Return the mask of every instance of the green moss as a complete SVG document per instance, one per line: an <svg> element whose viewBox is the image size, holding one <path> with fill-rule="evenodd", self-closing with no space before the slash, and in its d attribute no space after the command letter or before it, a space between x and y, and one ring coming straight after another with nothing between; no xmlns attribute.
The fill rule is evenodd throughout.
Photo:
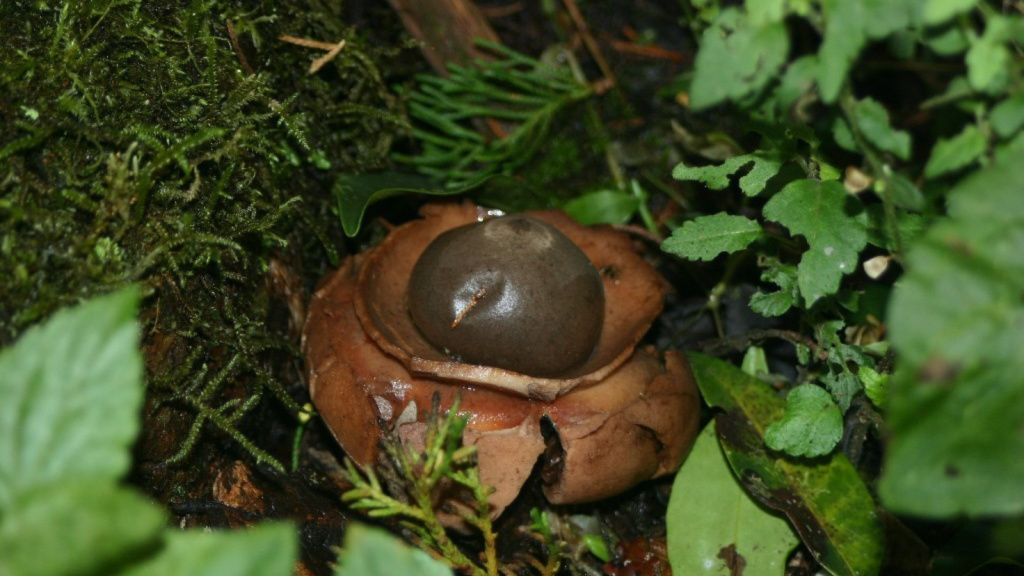
<svg viewBox="0 0 1024 576"><path fill-rule="evenodd" d="M326 191L337 174L380 166L405 123L378 67L394 50L375 47L362 33L344 23L337 2L248 2L244 11L226 0L147 2L139 0L46 1L7 0L0 15L4 47L0 52L0 271L0 343L9 342L24 329L61 307L129 283L141 282L149 296L148 337L171 335L188 355L154 368L150 389L163 399L189 403L203 422L209 419L254 450L233 424L267 392L298 410L263 361L271 351L294 352L286 337L263 329L269 307L265 276L270 258L283 253L323 262L338 259L328 238L337 226ZM346 48L316 75L308 74L309 63L324 52L279 41L281 33L331 43L346 39ZM245 397L227 401L222 392L228 382L241 382Z"/></svg>

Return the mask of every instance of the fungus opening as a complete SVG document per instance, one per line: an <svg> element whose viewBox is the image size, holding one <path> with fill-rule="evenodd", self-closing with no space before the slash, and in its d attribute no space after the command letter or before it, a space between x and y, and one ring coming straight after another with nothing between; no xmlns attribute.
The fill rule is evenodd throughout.
<svg viewBox="0 0 1024 576"><path fill-rule="evenodd" d="M550 224L525 216L509 216L461 226L445 232L433 240L413 267L408 289L408 307L414 323L430 345L463 362L508 369L531 376L558 377L587 362L596 347L604 320L604 293L601 276L591 261L571 240Z"/></svg>

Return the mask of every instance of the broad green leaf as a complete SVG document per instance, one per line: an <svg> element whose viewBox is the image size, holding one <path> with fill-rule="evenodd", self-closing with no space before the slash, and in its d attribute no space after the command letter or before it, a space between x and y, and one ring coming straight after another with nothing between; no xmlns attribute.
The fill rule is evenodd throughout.
<svg viewBox="0 0 1024 576"><path fill-rule="evenodd" d="M783 415L786 403L767 385L724 361L691 352L689 356L697 382L706 401L723 412L716 416L716 429L727 458L736 476L756 499L767 506L784 512L817 559L833 574L840 576L873 576L878 573L884 549L882 524L871 496L856 470L840 451L815 460L789 459L769 451L764 444L764 434L767 427Z"/></svg>
<svg viewBox="0 0 1024 576"><path fill-rule="evenodd" d="M920 0L823 0L826 22L823 42L819 51L819 84L822 97L826 103L834 102L842 89L852 64L868 41L882 39L899 30L908 28L919 19Z"/></svg>
<svg viewBox="0 0 1024 576"><path fill-rule="evenodd" d="M738 100L758 91L774 78L780 68L786 63L789 51L789 35L783 21L771 22L756 26L749 21L747 15L733 7L723 10L702 36L695 64L695 76L691 87L690 102L692 109L702 109L730 100Z"/></svg>
<svg viewBox="0 0 1024 576"><path fill-rule="evenodd" d="M726 188L729 184L729 178L742 168L752 163L752 167L748 173L739 179L740 190L748 196L755 196L763 191L768 180L778 173L784 162L784 158L780 152L768 150L759 150L752 153L731 158L718 165L699 167L689 167L682 164L677 165L673 171L673 178L680 180L695 180L705 183L709 188L718 190Z"/></svg>
<svg viewBox="0 0 1024 576"><path fill-rule="evenodd" d="M613 190L602 190L582 195L572 200L562 206L563 211L583 225L608 224L620 224L628 222L636 213L640 203L639 198L630 194Z"/></svg>
<svg viewBox="0 0 1024 576"><path fill-rule="evenodd" d="M787 0L746 0L744 4L750 19L751 23L757 26L779 22L785 18Z"/></svg>
<svg viewBox="0 0 1024 576"><path fill-rule="evenodd" d="M978 0L927 0L924 7L923 18L926 24L931 25L937 25L945 22L957 15L973 8Z"/></svg>
<svg viewBox="0 0 1024 576"><path fill-rule="evenodd" d="M815 88L818 75L818 59L816 55L810 54L796 59L788 65L775 93L779 109L788 113L794 105L806 94Z"/></svg>
<svg viewBox="0 0 1024 576"><path fill-rule="evenodd" d="M984 134L974 124L968 124L960 134L948 139L939 139L935 145L924 170L925 176L931 178L969 166L978 160L984 153L987 147L987 140Z"/></svg>
<svg viewBox="0 0 1024 576"><path fill-rule="evenodd" d="M293 565L298 555L298 539L295 527L288 523L265 523L243 530L215 532L206 532L197 530L168 532L165 537L165 543L159 552L118 575L123 576L281 576L293 573Z"/></svg>
<svg viewBox="0 0 1024 576"><path fill-rule="evenodd" d="M766 317L775 317L783 314L799 302L799 290L797 276L797 267L785 265L776 262L762 274L762 280L774 283L780 287L779 291L768 293L758 292L751 296L749 305L752 310Z"/></svg>
<svg viewBox="0 0 1024 576"><path fill-rule="evenodd" d="M922 42L939 55L944 56L952 56L965 52L970 46L970 41L964 29L956 23L939 28L927 28L922 31Z"/></svg>
<svg viewBox="0 0 1024 576"><path fill-rule="evenodd" d="M986 19L986 27L984 32L968 51L965 59L968 69L968 79L970 86L976 90L984 92L994 92L1004 85L1008 79L1013 57L1006 43L1011 38L1011 28L1009 19L996 15L992 15Z"/></svg>
<svg viewBox="0 0 1024 576"><path fill-rule="evenodd" d="M994 107L990 116L990 123L992 128L998 136L1005 139L1009 138L1016 134L1024 124L1024 93L1016 93Z"/></svg>
<svg viewBox="0 0 1024 576"><path fill-rule="evenodd" d="M828 454L833 450L842 437L843 427L842 414L829 393L814 384L805 384L792 389L787 398L786 409L781 419L772 423L765 431L765 442L771 449L782 451L794 456L816 457Z"/></svg>
<svg viewBox="0 0 1024 576"><path fill-rule="evenodd" d="M894 290L887 323L901 363L889 386L889 415L892 437L879 494L892 510L930 517L1024 513L1024 405L1024 356L1019 352L1024 333L1024 197L1019 192L1024 189L1024 151L1019 149L959 182L947 198L949 218L932 227L907 255L907 272Z"/></svg>
<svg viewBox="0 0 1024 576"><path fill-rule="evenodd" d="M856 394L862 391L862 385L857 376L841 369L836 372L831 372L822 377L821 381L828 389L842 413L845 413L849 408L853 398ZM840 362L839 365L845 365L845 362ZM830 351L830 358L833 354ZM852 362L855 360L848 360Z"/></svg>
<svg viewBox="0 0 1024 576"><path fill-rule="evenodd" d="M358 233L366 210L369 205L380 200L404 194L422 194L440 196L458 195L476 186L447 189L440 186L430 179L423 176L392 172L382 172L356 175L344 174L336 180L333 189L344 231L350 238Z"/></svg>
<svg viewBox="0 0 1024 576"><path fill-rule="evenodd" d="M712 260L721 252L732 253L743 249L760 237L761 228L758 223L742 216L719 213L714 215L699 217L680 226L672 234L662 245L663 250L687 259Z"/></svg>
<svg viewBox="0 0 1024 576"><path fill-rule="evenodd" d="M817 182L810 180L798 180L789 184L766 204L763 210L765 218L784 224L793 234L802 235L808 240L809 248L804 254L798 267L798 281L800 292L809 307L820 298L837 293L842 275L848 274L856 269L859 253L867 243L867 217L859 200L846 192L842 184L836 181Z"/></svg>
<svg viewBox="0 0 1024 576"><path fill-rule="evenodd" d="M410 546L382 529L355 523L349 525L346 531L344 547L334 576L384 576L405 575L428 576L452 576L452 571L447 566L432 558L424 551Z"/></svg>
<svg viewBox="0 0 1024 576"><path fill-rule="evenodd" d="M738 573L736 567L741 565L744 576L776 576L783 573L788 555L799 541L786 520L764 509L746 493L733 475L718 443L713 425L708 425L699 436L691 452L675 478L666 516L668 555L674 573L692 575L701 574L731 576Z"/></svg>
<svg viewBox="0 0 1024 576"><path fill-rule="evenodd" d="M133 491L118 487L109 479L83 481L69 480L44 485L40 489L21 493L12 507L0 517L0 575L38 574L51 576L110 573L113 566L125 565L158 544L165 522L165 515L161 510ZM81 453L79 459L88 459L88 453Z"/></svg>
<svg viewBox="0 0 1024 576"><path fill-rule="evenodd" d="M832 126L832 131L833 137L837 145L845 150L858 153L859 149L848 122L841 116L837 116L834 120Z"/></svg>
<svg viewBox="0 0 1024 576"><path fill-rule="evenodd" d="M866 98L857 102L853 114L857 126L866 139L881 150L890 152L904 160L910 159L911 141L909 133L893 129L890 123L888 111L879 103L871 98Z"/></svg>
<svg viewBox="0 0 1024 576"><path fill-rule="evenodd" d="M0 517L19 493L54 482L118 479L127 472L130 461L130 448L136 437L143 394L141 357L138 351L139 335L135 318L138 296L136 289L127 289L59 312L44 324L27 330L18 342L0 353Z"/></svg>

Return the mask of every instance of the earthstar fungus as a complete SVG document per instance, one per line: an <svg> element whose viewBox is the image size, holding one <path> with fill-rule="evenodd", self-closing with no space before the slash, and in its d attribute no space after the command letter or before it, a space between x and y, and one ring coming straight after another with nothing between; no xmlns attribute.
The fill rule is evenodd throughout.
<svg viewBox="0 0 1024 576"><path fill-rule="evenodd" d="M433 240L445 232L486 219L486 212L472 204L425 205L422 218L394 229L380 245L346 259L340 268L323 279L313 297L302 339L313 402L342 447L360 466L375 463L384 431L393 431L404 442L421 443L433 395L440 396L442 411L461 395L460 411L469 417L463 442L476 446L481 481L496 488L490 502L496 516L514 499L540 459L545 496L554 504L582 503L615 495L644 480L674 471L690 448L697 432L699 399L691 371L683 355L636 346L662 308L666 282L635 252L628 236L608 227L583 227L555 209L524 214L563 233L591 262L603 285L603 321L593 350L539 378L505 368L462 363L429 342L409 311L410 278L418 261ZM541 421L549 422L557 434L560 457L546 453Z"/></svg>

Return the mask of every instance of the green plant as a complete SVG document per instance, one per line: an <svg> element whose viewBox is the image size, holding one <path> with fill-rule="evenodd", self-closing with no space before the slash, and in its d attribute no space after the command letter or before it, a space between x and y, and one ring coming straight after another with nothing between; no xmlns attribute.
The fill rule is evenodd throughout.
<svg viewBox="0 0 1024 576"><path fill-rule="evenodd" d="M1009 246L1020 246L1024 211L1017 194L1022 183L1015 166L1024 158L1020 40L1024 25L1018 5L943 0L870 3L838 0L823 2L745 2L742 7L692 2L706 20L688 96L694 110L731 103L729 110L760 141L756 150L710 166L679 165L673 176L717 190L738 189L733 209L693 216L676 227L662 249L684 258L709 261L727 253L726 273L711 294L721 293L755 261L764 287L750 299L750 309L769 318L794 318L793 328L722 340L740 350L765 338L783 338L794 345L802 376L786 386L788 401L780 408L764 384L731 367L695 357L698 381L708 403L723 410L716 418L719 439L736 476L761 503L787 514L816 558L833 574L874 574L880 569L881 539L874 503L855 471L846 468L847 494L864 494L838 508L825 503L831 490L819 477L848 458L838 449L840 440L864 438L854 427L870 421L875 434L892 435L878 492L887 510L937 518L1023 513L1021 460L1024 390L1013 342L1020 342L1022 271ZM876 56L887 51L912 71L941 60L963 63L940 81L946 90L940 96L912 104L937 121L908 130L894 126L893 115L857 72L863 52ZM795 21L821 39L818 48L794 54ZM857 337L882 321L891 330L892 340ZM872 303L880 295L887 308ZM811 525L831 527L816 533Z"/></svg>

